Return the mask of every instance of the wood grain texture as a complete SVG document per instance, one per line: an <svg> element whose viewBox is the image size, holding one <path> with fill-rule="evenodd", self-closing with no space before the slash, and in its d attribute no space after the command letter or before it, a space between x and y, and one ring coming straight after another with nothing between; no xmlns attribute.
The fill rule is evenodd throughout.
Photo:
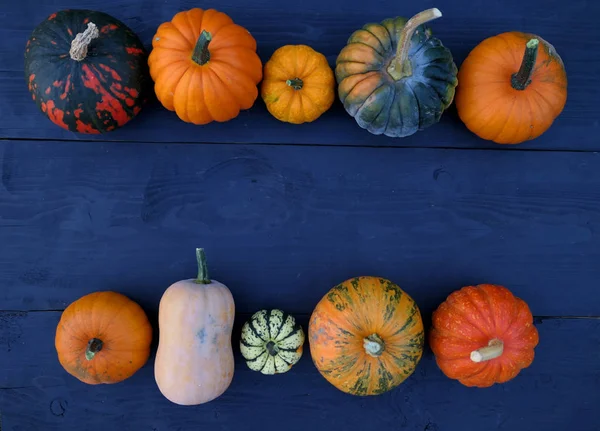
<svg viewBox="0 0 600 431"><path fill-rule="evenodd" d="M60 312L34 312L29 313L0 313L0 405L3 429L24 431L85 429L90 431L112 429L139 431L155 431L201 429L220 430L245 429L263 429L265 424L283 423L291 431L341 429L415 430L434 431L468 429L526 431L533 429L549 431L596 431L599 417L596 409L600 399L600 370L597 353L600 349L600 319L537 319L536 325L540 333L540 341L533 364L511 382L484 390L464 387L440 373L430 350L426 351L414 374L395 390L377 397L354 397L338 391L318 374L307 351L289 373L270 377L248 370L238 349L240 326L249 315L238 316L234 337L236 364L233 382L226 393L215 401L201 406L181 407L171 403L160 394L153 378L153 359L130 379L116 385L86 386L64 372L56 359L52 340L55 328L60 316ZM299 315L299 323L306 327L309 315Z"/></svg>
<svg viewBox="0 0 600 431"><path fill-rule="evenodd" d="M325 55L332 66L350 34L367 22L377 22L389 17L399 15L409 16L423 9L436 6L441 9L445 16L431 24L433 31L453 53L456 63L460 65L470 50L485 38L505 31L520 30L538 34L553 44L565 62L569 81L568 101L564 111L549 131L538 139L509 149L559 149L600 150L600 142L597 138L599 127L597 101L600 97L600 88L594 84L600 76L600 40L596 26L596 17L600 11L600 3L587 0L565 2L561 0L509 0L495 3L481 0L437 0L402 6L391 0L371 2L336 0L325 2L318 0L303 0L300 10L277 7L273 0L259 0L241 5L239 0L225 0L213 5L201 5L191 0L172 2L145 0L122 0L111 2L88 0L77 3L78 7L101 10L123 21L135 31L149 49L152 36L160 23L171 19L176 12L198 6L215 7L231 15L236 22L246 27L257 38L259 56L265 62L278 47L285 44L308 44ZM297 126L279 122L268 114L262 101L258 100L252 109L244 112L236 119L224 124L212 124L201 127L183 123L174 114L163 109L156 100L150 103L137 118L125 127L104 136L79 135L60 129L43 116L32 101L23 77L23 53L25 42L35 26L55 10L73 7L73 2L58 0L40 6L36 0L24 0L10 3L0 16L0 138L135 141L139 142L278 143L331 145L496 148L496 144L484 141L471 134L462 124L452 106L439 124L404 140L372 135L359 128L337 100L331 110L314 123Z"/></svg>
<svg viewBox="0 0 600 431"><path fill-rule="evenodd" d="M0 310L63 309L67 304L91 291L113 289L133 297L149 308L155 308L164 290L175 281L196 276L195 247L205 247L212 277L226 284L235 295L237 312L252 312L263 307L280 307L292 313L308 312L333 285L356 275L377 275L394 281L412 296L424 312L430 312L454 290L468 284L487 283L503 284L529 303L535 315L578 316L600 315L597 281L600 276L600 154L508 151L221 145L145 145L118 143L0 142L0 229L3 245L0 249Z"/></svg>

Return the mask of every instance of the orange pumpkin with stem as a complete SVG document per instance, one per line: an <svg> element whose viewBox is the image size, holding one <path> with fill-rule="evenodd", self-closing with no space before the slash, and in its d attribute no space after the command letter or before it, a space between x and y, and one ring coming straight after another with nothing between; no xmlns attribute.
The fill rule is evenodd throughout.
<svg viewBox="0 0 600 431"><path fill-rule="evenodd" d="M534 349L539 341L538 331L533 324L533 317L527 304L521 299L516 297L506 288L501 286L485 284L476 286L467 286L449 295L433 314L431 331L429 336L430 346L436 357L436 362L444 374L451 379L456 379L465 386L488 387L496 383L504 383L516 377L521 370L531 365L534 358Z"/></svg>
<svg viewBox="0 0 600 431"><path fill-rule="evenodd" d="M335 98L335 79L333 71L330 67L325 56L306 45L286 45L276 50L264 67L264 77L261 87L261 95L270 113L280 121L298 124L314 121L330 108Z"/></svg>
<svg viewBox="0 0 600 431"><path fill-rule="evenodd" d="M241 110L249 109L254 103L258 95L257 85L262 78L262 63L256 52L256 41L246 29L234 23L228 15L213 9L206 10L196 8L177 13L171 21L160 25L152 41L153 49L148 60L151 76L155 83L155 90L157 97L164 107L175 112L182 121L198 124L206 124L213 121L222 122L230 120L238 116Z"/></svg>
<svg viewBox="0 0 600 431"><path fill-rule="evenodd" d="M553 46L539 36L518 32L506 32L485 40L472 50L461 66L458 75L458 84L455 101L458 115L470 131L482 138L500 144L518 144L538 137L548 130L565 106L567 95L567 78L563 62Z"/></svg>
<svg viewBox="0 0 600 431"><path fill-rule="evenodd" d="M313 312L309 322L308 334L311 356L318 370L330 383L343 392L355 395L375 395L384 393L398 386L413 373L422 356L424 341L424 332L422 319L418 306L408 294L391 281L377 277L357 277L346 281L331 289L320 301Z"/></svg>
<svg viewBox="0 0 600 431"><path fill-rule="evenodd" d="M86 384L108 384L120 382L130 377L146 363L149 357L152 338L152 328L143 309L136 303L120 293L107 291L91 293L75 301L64 310L56 330L55 345L60 363L67 372Z"/></svg>

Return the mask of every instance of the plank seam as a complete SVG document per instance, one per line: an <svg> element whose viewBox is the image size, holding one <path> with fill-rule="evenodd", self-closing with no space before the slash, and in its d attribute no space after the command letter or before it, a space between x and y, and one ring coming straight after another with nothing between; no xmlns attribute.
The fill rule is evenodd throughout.
<svg viewBox="0 0 600 431"><path fill-rule="evenodd" d="M373 149L404 150L402 149L421 150L448 150L471 151L505 151L528 152L555 153L584 153L599 154L598 150L574 149L525 148L511 147L461 147L439 146L424 147L412 145L363 145L341 144L321 144L299 143L279 143L257 142L253 143L235 142L196 142L174 141L169 142L157 141L99 140L101 139L66 139L54 138L50 139L40 138L18 138L0 137L0 142L8 141L19 142L37 142L86 143L155 145L181 146L198 145L256 146L277 147L306 147L329 148L350 148Z"/></svg>

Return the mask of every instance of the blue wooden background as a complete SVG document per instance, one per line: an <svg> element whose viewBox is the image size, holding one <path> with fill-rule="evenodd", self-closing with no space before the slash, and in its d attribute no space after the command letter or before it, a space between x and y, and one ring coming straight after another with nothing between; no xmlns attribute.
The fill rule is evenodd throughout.
<svg viewBox="0 0 600 431"><path fill-rule="evenodd" d="M0 430L126 430L139 431L284 429L289 430L497 430L600 431L600 154L600 56L599 3L594 0L449 0L406 2L387 0L305 0L287 5L275 0L222 0L214 3L185 0L46 0L1 0L0 23ZM263 62L281 45L305 43L324 53L332 65L350 33L365 23L397 15L409 16L427 7L439 7L445 16L431 24L434 32L451 49L458 65L478 42L500 32L514 30L536 33L553 43L566 64L570 90L565 110L548 132L534 142L506 148L480 140L465 129L452 107L435 127L401 140L373 136L359 128L337 102L317 123L289 126L270 117L261 101L229 123L201 127L185 124L155 102L124 128L103 136L76 135L56 127L36 109L23 78L23 49L31 30L53 11L75 7L102 10L127 23L148 46L157 26L180 10L211 6L228 13L256 37ZM279 307L295 314L305 327L314 305L331 286L354 275L380 275L396 281L417 300L428 328L432 311L450 292L467 284L487 282L505 285L530 304L541 338L534 363L510 383L486 389L468 389L441 374L428 347L414 375L396 390L378 397L360 398L339 393L318 374L308 354L287 374L269 377L247 370L236 347L236 372L231 388L218 400L202 406L180 408L161 396L153 379L153 359L132 378L117 385L90 387L70 377L59 365L54 348L54 332L62 310L75 299L94 290L116 289L142 304L155 326L159 298L171 282L195 275L194 248L206 247L212 276L230 286L237 303L235 346L242 322L261 307Z"/></svg>

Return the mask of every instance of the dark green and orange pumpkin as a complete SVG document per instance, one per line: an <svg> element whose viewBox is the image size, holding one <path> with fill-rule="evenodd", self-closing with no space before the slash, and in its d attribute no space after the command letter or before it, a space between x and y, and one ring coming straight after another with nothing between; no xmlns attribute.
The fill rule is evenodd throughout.
<svg viewBox="0 0 600 431"><path fill-rule="evenodd" d="M89 10L64 10L52 14L34 29L27 43L25 51L25 78L33 99L52 122L69 131L94 134L108 132L124 125L138 114L147 95L146 91L150 82L147 61L147 52L137 35L123 23L107 14Z"/></svg>
<svg viewBox="0 0 600 431"><path fill-rule="evenodd" d="M424 343L424 328L419 308L413 299L403 290L391 281L377 277L357 277L346 281L333 288L320 300L312 314L309 322L308 335L311 355L316 367L326 380L343 392L355 395L376 395L389 391L400 384L413 373L422 355Z"/></svg>
<svg viewBox="0 0 600 431"><path fill-rule="evenodd" d="M387 19L379 23L369 23L353 33L337 58L335 71L339 96L347 112L355 119L359 126L374 134L395 137L407 137L440 121L443 112L453 101L457 81L457 69L451 53L425 24L441 16L441 12L434 8L422 12L409 19L399 17Z"/></svg>

